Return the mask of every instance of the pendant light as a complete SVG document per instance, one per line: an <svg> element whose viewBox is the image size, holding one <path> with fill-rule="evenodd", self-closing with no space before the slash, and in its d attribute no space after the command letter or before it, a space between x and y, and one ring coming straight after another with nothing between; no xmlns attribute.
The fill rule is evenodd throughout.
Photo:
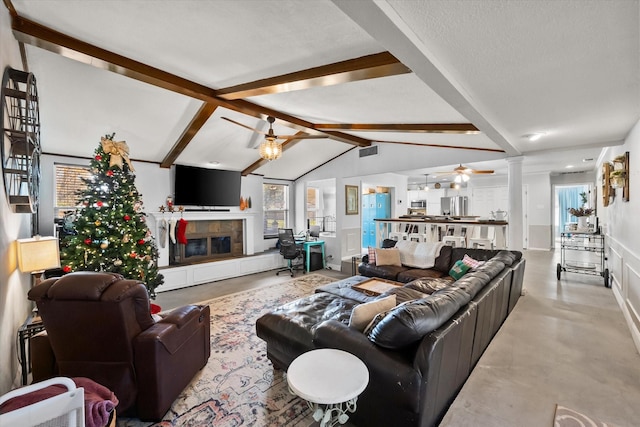
<svg viewBox="0 0 640 427"><path fill-rule="evenodd" d="M428 180L428 174L425 174L425 184L424 189L425 191L429 191Z"/></svg>

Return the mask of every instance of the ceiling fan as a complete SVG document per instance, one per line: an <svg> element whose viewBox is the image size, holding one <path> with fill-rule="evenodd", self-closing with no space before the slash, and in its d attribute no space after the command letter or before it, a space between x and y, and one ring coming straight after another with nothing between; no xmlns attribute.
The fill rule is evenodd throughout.
<svg viewBox="0 0 640 427"><path fill-rule="evenodd" d="M265 139L260 143L260 156L266 160L277 160L282 154L282 143L276 140L281 139L287 141L303 139L313 139L328 138L324 135L311 135L301 132L291 135L276 135L273 130L272 126L275 121L274 117L268 115L269 128L267 132L253 128L237 121L226 117L220 117L223 119L257 133L264 135Z"/></svg>
<svg viewBox="0 0 640 427"><path fill-rule="evenodd" d="M267 138L280 139L317 139L328 138L324 135L311 135L303 133L294 134L290 135L276 135L273 130L272 125L275 121L275 117L269 116L268 115L267 120L269 123L269 128L267 132L251 127L227 117L220 117L223 119L252 131L263 135Z"/></svg>
<svg viewBox="0 0 640 427"><path fill-rule="evenodd" d="M454 181L458 183L467 181L470 179L470 175L475 174L493 174L495 170L478 170L467 167L460 164L459 166L450 171L438 172L434 174L438 176L455 175Z"/></svg>

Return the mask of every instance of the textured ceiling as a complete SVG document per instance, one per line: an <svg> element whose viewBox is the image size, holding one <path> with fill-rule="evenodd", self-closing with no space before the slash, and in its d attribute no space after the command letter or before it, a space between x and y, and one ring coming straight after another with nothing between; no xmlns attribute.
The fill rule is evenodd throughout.
<svg viewBox="0 0 640 427"><path fill-rule="evenodd" d="M472 123L482 131L477 135L450 135L400 132L344 132L374 141L380 140L504 150L502 156L463 154L465 160L524 155L525 173L532 164L545 164L548 171L562 171L570 159L554 152L573 153L575 164L607 145L619 144L640 116L640 42L638 1L545 1L473 0L355 2L350 0L178 1L145 1L139 0L96 2L61 0L12 0L20 16L83 41L213 89L217 89L387 51L411 69L414 73L252 97L245 101L314 123ZM160 162L168 155L202 104L200 100L140 82L98 67L99 61L84 63L27 44L29 68L36 74L41 98L43 151L88 157L102 135L116 131L116 139L128 140L133 158ZM208 166L215 161L221 169L244 170L258 160L259 135L220 118L225 117L264 131L268 126L260 114L248 115L219 106L176 159L175 163ZM280 160L256 168L255 172L272 178L293 179L354 147L335 140L302 140L287 150ZM436 156L444 163L460 155L460 150L399 146L407 156L422 156L431 162L407 173L421 173L433 167ZM301 128L278 121L273 129L280 134L293 134ZM543 131L547 135L533 144L522 135ZM582 169L593 168L593 163L583 162Z"/></svg>

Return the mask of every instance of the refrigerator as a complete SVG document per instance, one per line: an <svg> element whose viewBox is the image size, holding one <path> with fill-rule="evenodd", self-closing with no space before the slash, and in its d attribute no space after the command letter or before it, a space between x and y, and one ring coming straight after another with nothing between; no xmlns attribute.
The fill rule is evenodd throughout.
<svg viewBox="0 0 640 427"><path fill-rule="evenodd" d="M441 215L458 216L468 216L468 200L467 196L453 196L451 197L441 197Z"/></svg>

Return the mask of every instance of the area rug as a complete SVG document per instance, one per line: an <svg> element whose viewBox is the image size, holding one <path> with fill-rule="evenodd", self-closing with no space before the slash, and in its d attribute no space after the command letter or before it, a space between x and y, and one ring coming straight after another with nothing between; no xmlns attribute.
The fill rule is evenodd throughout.
<svg viewBox="0 0 640 427"><path fill-rule="evenodd" d="M554 427L615 427L613 424L607 423L594 419L591 417L568 408L556 404L556 409L554 423Z"/></svg>
<svg viewBox="0 0 640 427"><path fill-rule="evenodd" d="M266 356L266 343L255 335L255 322L260 316L271 309L306 295L312 294L315 288L336 280L319 274L308 274L287 282L228 295L203 302L211 306L211 356L207 364L180 395L162 421L154 424L131 418L120 418L116 425L120 427L156 426L160 427L187 426L237 427L241 426L270 427L290 426L305 427L313 422L306 402L290 393L281 371L274 371L271 363Z"/></svg>

